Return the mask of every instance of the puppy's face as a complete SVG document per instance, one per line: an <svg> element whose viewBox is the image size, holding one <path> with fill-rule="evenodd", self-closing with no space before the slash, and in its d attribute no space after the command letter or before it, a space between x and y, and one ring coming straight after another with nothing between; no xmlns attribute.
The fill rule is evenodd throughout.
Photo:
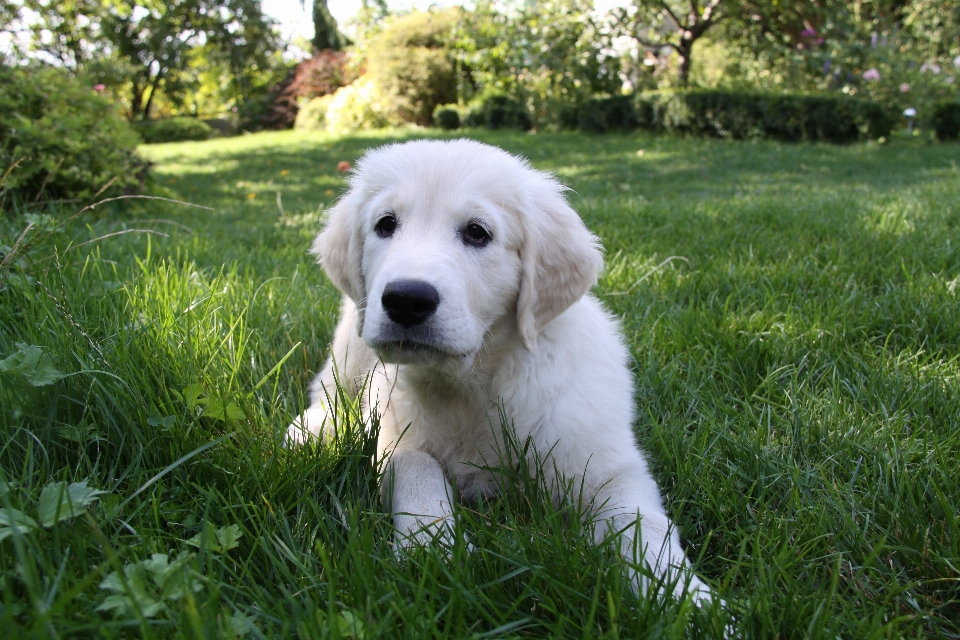
<svg viewBox="0 0 960 640"><path fill-rule="evenodd" d="M471 184L444 179L442 184L414 175L412 180L383 188L362 207L360 217L363 251L361 263L366 299L362 338L387 362L432 364L442 359L460 360L467 366L482 347L486 331L505 316L514 317L520 284L520 235L515 221Z"/></svg>
<svg viewBox="0 0 960 640"><path fill-rule="evenodd" d="M534 351L539 330L583 295L594 282L603 262L596 241L562 196L562 187L551 177L530 168L525 162L494 147L466 140L420 141L383 147L368 153L360 162L349 191L331 212L326 225L312 247L333 282L358 305L361 337L387 362L437 366L451 364L462 371L482 349L492 330L513 330L527 348Z"/></svg>

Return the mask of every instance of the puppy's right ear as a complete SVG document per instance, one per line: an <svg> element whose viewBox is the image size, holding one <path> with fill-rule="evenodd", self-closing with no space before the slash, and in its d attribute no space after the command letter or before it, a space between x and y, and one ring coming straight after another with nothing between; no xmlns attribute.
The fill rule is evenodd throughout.
<svg viewBox="0 0 960 640"><path fill-rule="evenodd" d="M352 190L329 211L324 228L315 240L311 248L311 253L315 254L330 279L341 291L356 303L359 309L363 306L365 286L361 268L363 240L359 224L360 210L360 200Z"/></svg>

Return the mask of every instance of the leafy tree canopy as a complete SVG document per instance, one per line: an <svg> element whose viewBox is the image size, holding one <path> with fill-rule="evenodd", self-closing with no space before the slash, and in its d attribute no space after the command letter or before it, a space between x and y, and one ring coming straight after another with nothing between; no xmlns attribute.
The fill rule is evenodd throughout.
<svg viewBox="0 0 960 640"><path fill-rule="evenodd" d="M230 82L235 85L235 93L242 101L250 71L268 66L270 54L279 48L278 38L256 0L58 0L25 0L24 6L36 15L28 24L33 34L32 45L37 54L75 71L84 71L111 83L124 84L128 93L130 119L148 119L160 91L175 103L181 102L187 92L191 60L199 50L205 51L207 59L224 65L230 72Z"/></svg>

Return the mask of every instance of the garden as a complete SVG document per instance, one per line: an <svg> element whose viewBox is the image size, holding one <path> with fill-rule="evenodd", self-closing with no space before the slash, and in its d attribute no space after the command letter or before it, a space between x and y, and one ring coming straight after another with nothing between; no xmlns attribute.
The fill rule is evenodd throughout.
<svg viewBox="0 0 960 640"><path fill-rule="evenodd" d="M637 3L601 17L573 1L400 13L370 1L343 33L318 1L315 53L295 61L256 1L173 3L124 12L125 4L20 2L0 10L3 28L25 33L0 64L0 624L11 637L698 637L795 638L960 636L960 163L955 111L960 8L948 3L862 3L855 16L845 3L818 2L806 13L763 2L709 2L687 16L684 3ZM339 293L307 252L328 208L345 190L352 166L370 147L425 137L478 139L521 155L570 186L569 201L604 244L606 267L593 293L621 320L636 382L636 431L691 560L724 603L706 608L630 589L614 544L595 546L577 500L551 501L543 469L526 465L521 441L511 443L498 469L505 481L500 497L457 505L457 526L471 541L448 550L427 544L397 555L375 463L377 423L348 408L348 428L326 445L287 449L282 439L327 351L339 310ZM210 37L165 40L150 21L188 24ZM122 44L92 49L106 33L134 35L141 54L126 59ZM700 32L695 46L664 25L671 16ZM161 63L133 66L149 50L172 69L154 78ZM160 43L190 48L165 57ZM262 55L253 72L235 64Z"/></svg>

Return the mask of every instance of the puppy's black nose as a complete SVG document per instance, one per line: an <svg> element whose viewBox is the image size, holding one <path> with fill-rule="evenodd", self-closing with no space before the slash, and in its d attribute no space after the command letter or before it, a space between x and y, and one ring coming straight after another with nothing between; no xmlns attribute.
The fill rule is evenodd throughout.
<svg viewBox="0 0 960 640"><path fill-rule="evenodd" d="M389 283L384 289L381 299L382 306L391 320L405 327L409 327L421 324L427 320L437 309L439 302L439 294L433 286L423 281L411 280L401 280Z"/></svg>

